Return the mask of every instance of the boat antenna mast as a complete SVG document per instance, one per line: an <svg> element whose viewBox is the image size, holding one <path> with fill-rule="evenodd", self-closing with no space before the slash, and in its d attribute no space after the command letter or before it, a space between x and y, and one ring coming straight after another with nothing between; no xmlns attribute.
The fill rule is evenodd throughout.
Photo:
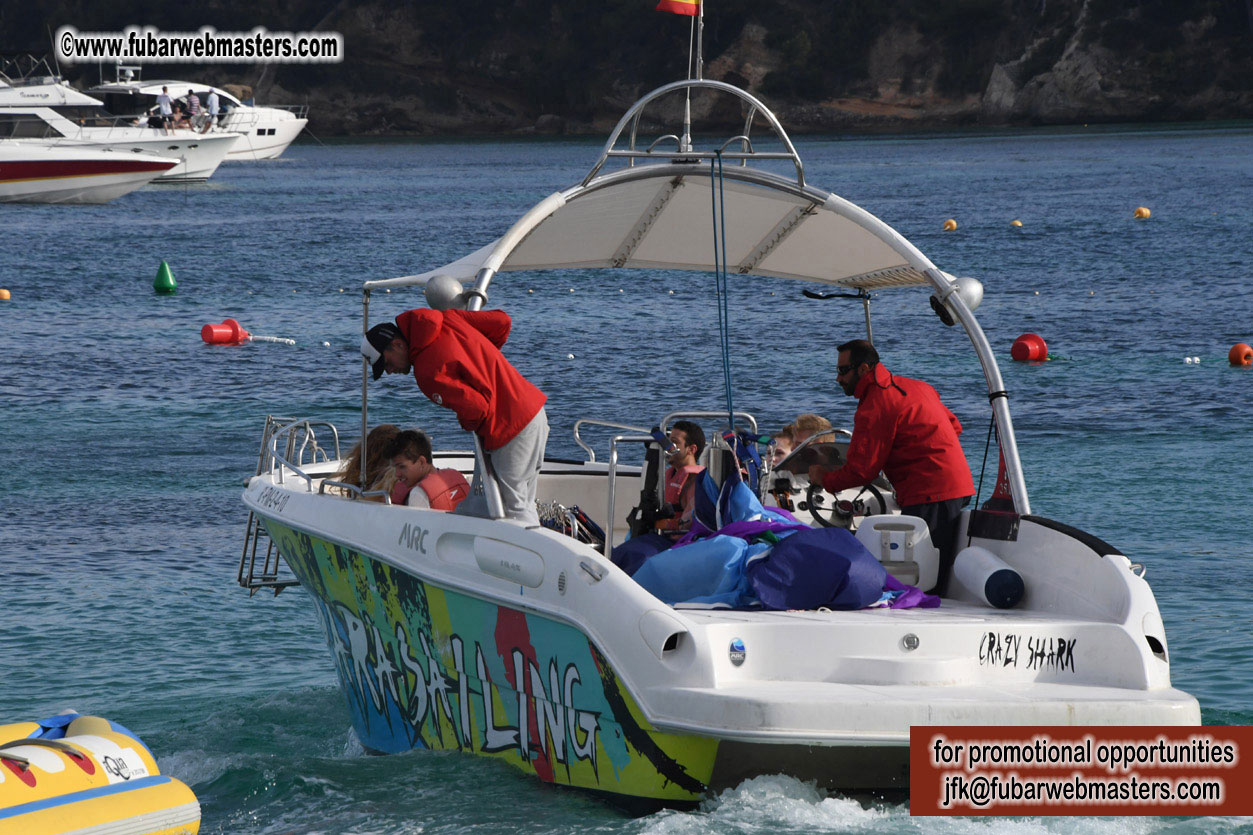
<svg viewBox="0 0 1253 835"><path fill-rule="evenodd" d="M703 22L704 0L696 0L697 13L691 18L689 40L688 79L700 81L703 76ZM692 151L691 123L691 86L685 91L685 101L683 135L680 141L680 153L687 153Z"/></svg>

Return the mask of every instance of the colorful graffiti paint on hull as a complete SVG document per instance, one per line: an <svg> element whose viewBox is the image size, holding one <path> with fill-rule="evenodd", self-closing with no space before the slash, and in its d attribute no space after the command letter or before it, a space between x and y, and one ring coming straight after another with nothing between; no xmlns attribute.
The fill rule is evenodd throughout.
<svg viewBox="0 0 1253 835"><path fill-rule="evenodd" d="M317 606L357 734L365 748L392 753L418 748L450 749L499 758L548 782L655 800L688 802L700 799L709 782L719 742L711 738L660 733L649 725L601 652L573 625L503 606L423 581L383 562L267 519L270 536Z"/></svg>

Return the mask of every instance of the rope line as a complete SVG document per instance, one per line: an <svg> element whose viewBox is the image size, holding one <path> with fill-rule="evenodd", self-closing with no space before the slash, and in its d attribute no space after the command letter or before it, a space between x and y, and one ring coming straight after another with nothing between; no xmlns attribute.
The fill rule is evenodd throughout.
<svg viewBox="0 0 1253 835"><path fill-rule="evenodd" d="M725 230L726 224L722 153L719 149L711 160L711 190L715 273L720 345L724 380L724 386L729 428L734 431L735 425L731 378L729 293L727 272ZM717 179L717 190L712 188L715 172Z"/></svg>

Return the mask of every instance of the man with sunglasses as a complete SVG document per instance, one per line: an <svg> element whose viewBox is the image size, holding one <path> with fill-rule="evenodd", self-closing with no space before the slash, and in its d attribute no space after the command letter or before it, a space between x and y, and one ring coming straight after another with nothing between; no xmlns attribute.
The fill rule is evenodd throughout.
<svg viewBox="0 0 1253 835"><path fill-rule="evenodd" d="M846 463L837 469L818 464L810 467L810 480L831 493L872 483L881 470L893 485L902 514L921 518L927 523L933 543L939 550L941 558L937 589L943 592L954 556L954 541L961 512L974 493L973 479L960 443L961 423L941 401L935 389L927 383L893 374L881 363L876 349L867 340L854 340L838 346L837 381L846 395L859 398Z"/></svg>

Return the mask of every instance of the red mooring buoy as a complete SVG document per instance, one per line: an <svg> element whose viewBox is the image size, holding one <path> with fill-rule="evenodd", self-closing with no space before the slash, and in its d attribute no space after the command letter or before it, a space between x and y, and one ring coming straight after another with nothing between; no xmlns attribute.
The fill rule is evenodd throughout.
<svg viewBox="0 0 1253 835"><path fill-rule="evenodd" d="M1048 348L1042 337L1033 333L1026 333L1016 339L1011 348L1011 355L1014 360L1019 362L1036 361L1043 361L1048 359Z"/></svg>
<svg viewBox="0 0 1253 835"><path fill-rule="evenodd" d="M1237 367L1247 367L1253 365L1253 346L1243 343L1238 343L1230 349L1228 357L1230 364Z"/></svg>
<svg viewBox="0 0 1253 835"><path fill-rule="evenodd" d="M239 322L231 318L227 318L220 324L205 324L201 330L201 335L204 342L210 344L241 344L250 338L249 332L242 327Z"/></svg>

